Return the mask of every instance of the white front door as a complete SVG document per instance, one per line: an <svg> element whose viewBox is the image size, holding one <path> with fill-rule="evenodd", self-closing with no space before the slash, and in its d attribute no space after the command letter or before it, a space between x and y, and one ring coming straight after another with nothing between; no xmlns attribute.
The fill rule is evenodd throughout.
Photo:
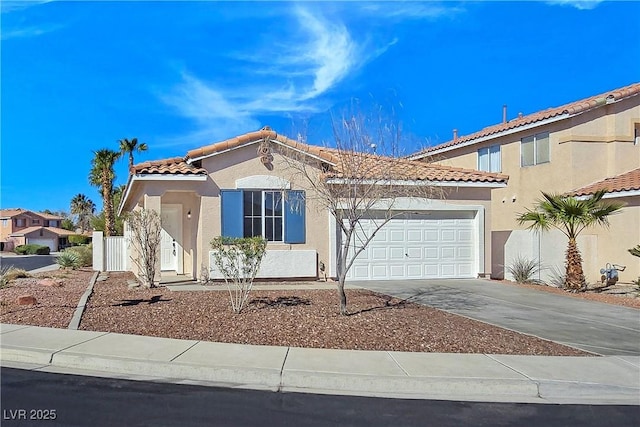
<svg viewBox="0 0 640 427"><path fill-rule="evenodd" d="M182 235L181 206L177 205L162 205L161 224L162 222L161 237L161 270L166 271L174 271L178 272L179 268L179 259L182 248Z"/></svg>

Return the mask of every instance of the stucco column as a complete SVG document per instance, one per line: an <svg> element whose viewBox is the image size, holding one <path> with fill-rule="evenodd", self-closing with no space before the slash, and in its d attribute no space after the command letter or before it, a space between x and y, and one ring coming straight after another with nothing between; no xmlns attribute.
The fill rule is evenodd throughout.
<svg viewBox="0 0 640 427"><path fill-rule="evenodd" d="M161 216L161 196L156 196L144 195L144 209L149 210L155 210ZM160 246L157 252L155 273L154 280L154 285L159 285L161 277L161 258Z"/></svg>

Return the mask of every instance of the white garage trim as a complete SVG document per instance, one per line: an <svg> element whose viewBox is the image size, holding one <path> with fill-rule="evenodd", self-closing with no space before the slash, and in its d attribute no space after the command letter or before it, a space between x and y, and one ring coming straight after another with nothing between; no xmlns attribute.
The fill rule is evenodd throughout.
<svg viewBox="0 0 640 427"><path fill-rule="evenodd" d="M424 214L430 211L469 211L474 212L474 234L476 245L475 251L477 259L475 261L477 272L482 274L485 270L485 208L481 205L470 205L452 204L436 200L430 200L415 198L399 198L394 201L382 201L376 205L382 210L386 210L390 206L399 213L409 213ZM328 272L331 277L337 277L337 246L339 239L340 230L334 217L330 215L328 228L330 245L329 249L330 253Z"/></svg>

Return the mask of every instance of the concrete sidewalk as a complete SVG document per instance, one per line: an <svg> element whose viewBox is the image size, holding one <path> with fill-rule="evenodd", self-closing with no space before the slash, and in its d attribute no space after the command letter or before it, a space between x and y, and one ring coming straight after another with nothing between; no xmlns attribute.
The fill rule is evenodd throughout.
<svg viewBox="0 0 640 427"><path fill-rule="evenodd" d="M458 400L463 401L640 405L640 356L574 357L559 357L357 351L244 345L126 335L121 334L3 324L0 328L1 366L85 375L208 385L288 392L300 392L407 398Z"/></svg>

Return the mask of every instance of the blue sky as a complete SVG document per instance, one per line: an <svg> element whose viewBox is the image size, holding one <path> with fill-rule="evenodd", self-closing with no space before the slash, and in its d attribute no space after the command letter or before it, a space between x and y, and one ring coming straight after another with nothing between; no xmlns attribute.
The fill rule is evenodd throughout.
<svg viewBox="0 0 640 427"><path fill-rule="evenodd" d="M185 155L185 151L267 126L292 137L303 131L311 143L322 144L330 129L330 114L338 114L354 99L395 111L408 137L402 149L407 154L427 145L448 141L455 127L461 136L501 121L503 103L508 105L510 118L558 105L640 81L640 3L599 1L459 2L187 2L111 2L3 1L1 17L1 156L0 206L68 211L71 197L83 192L101 208L101 197L86 180L94 150L117 147L118 139L136 137L150 146L149 152L136 156L136 162ZM127 182L126 159L117 164L117 185Z"/></svg>

